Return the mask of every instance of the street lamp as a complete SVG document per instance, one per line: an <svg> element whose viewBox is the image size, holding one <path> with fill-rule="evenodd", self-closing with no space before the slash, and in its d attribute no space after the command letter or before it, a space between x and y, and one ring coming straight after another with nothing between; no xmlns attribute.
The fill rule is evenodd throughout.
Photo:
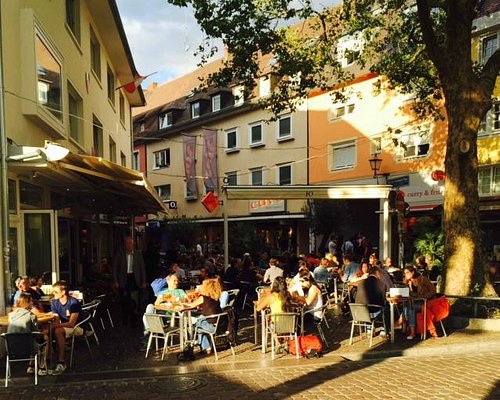
<svg viewBox="0 0 500 400"><path fill-rule="evenodd" d="M381 167L382 162L382 158L378 158L378 154L376 153L375 153L372 158L368 160L371 168L373 172L373 178L377 178L377 185L378 183L378 177L382 176L386 178L386 181L389 174L387 173L381 173L383 174L378 173Z"/></svg>

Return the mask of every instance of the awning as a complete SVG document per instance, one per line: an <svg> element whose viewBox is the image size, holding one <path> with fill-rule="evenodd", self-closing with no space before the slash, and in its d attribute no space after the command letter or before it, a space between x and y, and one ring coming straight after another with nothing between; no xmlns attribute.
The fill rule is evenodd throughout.
<svg viewBox="0 0 500 400"><path fill-rule="evenodd" d="M130 169L98 157L70 153L58 161L50 161L43 159L38 162L33 162L10 160L8 164L10 170L27 179L32 184L43 186L60 195L55 202L57 208L69 207L96 213L100 213L116 215L140 215L146 213L155 213L160 211L168 214L168 210L158 194L141 172Z"/></svg>

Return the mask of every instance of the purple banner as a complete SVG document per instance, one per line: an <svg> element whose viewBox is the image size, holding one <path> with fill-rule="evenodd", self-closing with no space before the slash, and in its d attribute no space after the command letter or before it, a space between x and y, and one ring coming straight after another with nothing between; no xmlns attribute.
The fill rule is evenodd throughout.
<svg viewBox="0 0 500 400"><path fill-rule="evenodd" d="M186 197L189 198L198 197L198 193L196 181L196 170L195 166L196 148L196 136L184 136L183 139L184 163L185 169L186 193Z"/></svg>
<svg viewBox="0 0 500 400"><path fill-rule="evenodd" d="M202 169L203 169L204 184L207 192L211 191L216 192L218 187L217 162L217 130L203 129L204 138L203 161Z"/></svg>

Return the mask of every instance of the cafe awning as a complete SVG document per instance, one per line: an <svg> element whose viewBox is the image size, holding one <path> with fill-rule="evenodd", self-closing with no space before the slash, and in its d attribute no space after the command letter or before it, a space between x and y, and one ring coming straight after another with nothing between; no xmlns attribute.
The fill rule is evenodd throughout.
<svg viewBox="0 0 500 400"><path fill-rule="evenodd" d="M60 195L53 202L56 208L70 207L93 213L99 213L128 216L149 213L163 212L168 214L168 210L160 197L142 173L116 164L98 157L69 153L58 161L49 161L45 156L38 159L18 159L10 156L9 169L33 184L46 187L51 191Z"/></svg>

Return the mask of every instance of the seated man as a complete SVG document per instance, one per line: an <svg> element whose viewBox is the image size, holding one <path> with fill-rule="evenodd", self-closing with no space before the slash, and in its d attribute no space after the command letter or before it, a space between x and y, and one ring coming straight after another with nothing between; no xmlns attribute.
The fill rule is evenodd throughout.
<svg viewBox="0 0 500 400"><path fill-rule="evenodd" d="M37 315L44 312L42 305L40 303L40 295L36 291L31 288L29 278L26 276L21 278L18 285L19 290L15 294L13 300L15 305L21 293L28 294L32 298L33 307L32 311Z"/></svg>
<svg viewBox="0 0 500 400"><path fill-rule="evenodd" d="M53 372L54 376L62 373L66 370L65 361L65 350L66 338L73 335L80 336L84 334L83 328L74 326L82 320L81 305L78 300L70 296L68 292L68 284L64 281L59 281L53 284L53 292L54 300L51 304L51 311L55 316L52 326L57 348L58 358L58 362Z"/></svg>
<svg viewBox="0 0 500 400"><path fill-rule="evenodd" d="M184 290L178 288L179 282L179 277L174 273L169 275L165 278L167 283L167 288L158 290L154 289L159 287L156 284L153 288L157 297L154 304L148 304L145 310L145 314L150 313L155 313L156 311L153 305L157 305L167 301L174 301L178 298L180 300L185 299L187 296ZM144 334L141 339L142 346L147 343L147 338L149 334L149 327L145 316L143 316ZM153 281L157 282L158 280Z"/></svg>
<svg viewBox="0 0 500 400"><path fill-rule="evenodd" d="M355 301L357 303L364 304L377 305L385 307L386 302L385 298L386 294L385 285L380 279L381 275L379 266L371 266L368 271L368 277L360 281L357 290ZM381 317L381 310L375 307L370 307L368 308L371 318L376 318ZM386 336L385 326L380 333L381 336ZM389 309L383 308L385 315L387 318Z"/></svg>

